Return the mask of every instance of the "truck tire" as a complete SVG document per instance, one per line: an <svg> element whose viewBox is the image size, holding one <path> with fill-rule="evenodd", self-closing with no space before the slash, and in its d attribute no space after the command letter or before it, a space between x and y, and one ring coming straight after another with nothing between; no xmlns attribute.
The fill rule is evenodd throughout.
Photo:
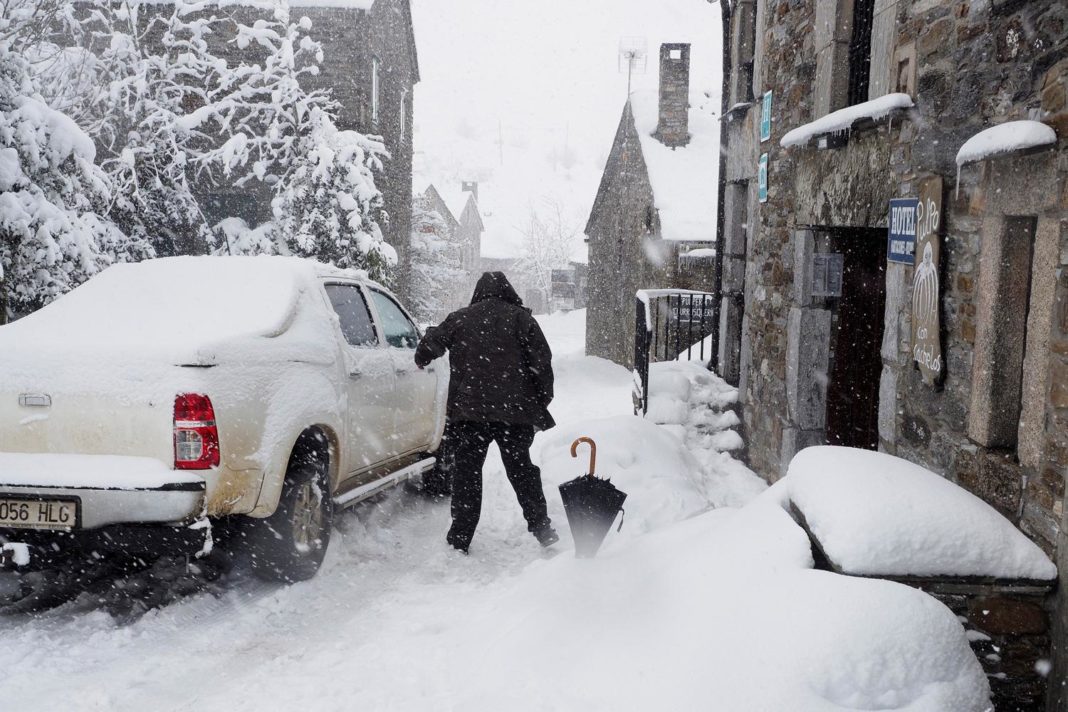
<svg viewBox="0 0 1068 712"><path fill-rule="evenodd" d="M290 459L278 506L274 514L263 520L253 523L252 546L252 562L256 575L263 579L288 583L307 580L315 576L320 567L329 543L332 525L333 509L329 485L329 469L326 452L319 448L301 447L300 442Z"/></svg>

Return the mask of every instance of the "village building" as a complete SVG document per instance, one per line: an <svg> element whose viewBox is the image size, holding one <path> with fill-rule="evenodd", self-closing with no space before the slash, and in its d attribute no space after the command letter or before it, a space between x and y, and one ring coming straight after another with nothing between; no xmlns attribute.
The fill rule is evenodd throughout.
<svg viewBox="0 0 1068 712"><path fill-rule="evenodd" d="M999 0L965 3L949 0L737 0L730 4L727 115L723 124L722 287L719 372L739 386L750 466L771 482L781 477L794 454L806 446L826 443L882 450L936 471L989 502L1056 559L1061 573L1060 601L1029 609L1029 626L1045 637L1054 667L1045 678L1029 670L1004 673L1021 684L1009 692L989 667L996 693L1019 709L1043 709L1041 687L1048 681L1048 710L1068 710L1068 529L1064 511L1068 453L1068 70L1068 3Z"/></svg>
<svg viewBox="0 0 1068 712"><path fill-rule="evenodd" d="M460 247L460 267L466 275L462 283L453 286L446 308L449 312L466 305L469 301L476 283L482 272L481 256L482 234L486 231L478 203L478 182L463 181L459 190L439 189L431 183L423 193L431 207L443 217L450 232L448 237Z"/></svg>
<svg viewBox="0 0 1068 712"><path fill-rule="evenodd" d="M676 287L709 290L712 285L712 242L716 233L715 175L718 147L717 110L706 96L693 92L690 83L690 44L663 44L659 51L659 90L634 90L626 102L585 231L589 248L586 352L631 367L634 361L635 295L639 289ZM695 255L680 259L692 247Z"/></svg>

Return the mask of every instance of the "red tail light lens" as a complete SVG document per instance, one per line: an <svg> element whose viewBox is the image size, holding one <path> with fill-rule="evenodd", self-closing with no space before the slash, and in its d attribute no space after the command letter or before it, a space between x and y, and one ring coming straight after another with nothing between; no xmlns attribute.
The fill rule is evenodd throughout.
<svg viewBox="0 0 1068 712"><path fill-rule="evenodd" d="M208 396L196 394L183 394L176 396L174 408L174 437L175 469L192 470L201 470L216 467L220 464L219 438L212 404Z"/></svg>

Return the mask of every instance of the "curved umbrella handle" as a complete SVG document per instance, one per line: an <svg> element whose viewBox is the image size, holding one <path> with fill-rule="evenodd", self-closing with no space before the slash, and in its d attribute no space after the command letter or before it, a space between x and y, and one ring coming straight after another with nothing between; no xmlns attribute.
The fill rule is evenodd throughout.
<svg viewBox="0 0 1068 712"><path fill-rule="evenodd" d="M578 458L577 449L580 443L587 443L590 447L590 463L588 475L595 476L596 458L597 446L591 438L587 437L580 437L573 442L571 448L571 454L573 458Z"/></svg>

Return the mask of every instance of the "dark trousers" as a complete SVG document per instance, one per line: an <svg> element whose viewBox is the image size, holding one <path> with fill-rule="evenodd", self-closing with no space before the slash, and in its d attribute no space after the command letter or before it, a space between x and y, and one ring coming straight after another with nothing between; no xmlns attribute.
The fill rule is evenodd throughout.
<svg viewBox="0 0 1068 712"><path fill-rule="evenodd" d="M529 450L535 434L533 425L519 425L465 421L459 421L452 424L453 437L450 450L452 457L452 495L451 508L453 521L448 537L449 544L465 550L469 545L479 522L482 499L482 471L490 443L495 441L499 446L507 476L515 492L528 526L528 531L534 532L550 525L539 469L530 461Z"/></svg>

